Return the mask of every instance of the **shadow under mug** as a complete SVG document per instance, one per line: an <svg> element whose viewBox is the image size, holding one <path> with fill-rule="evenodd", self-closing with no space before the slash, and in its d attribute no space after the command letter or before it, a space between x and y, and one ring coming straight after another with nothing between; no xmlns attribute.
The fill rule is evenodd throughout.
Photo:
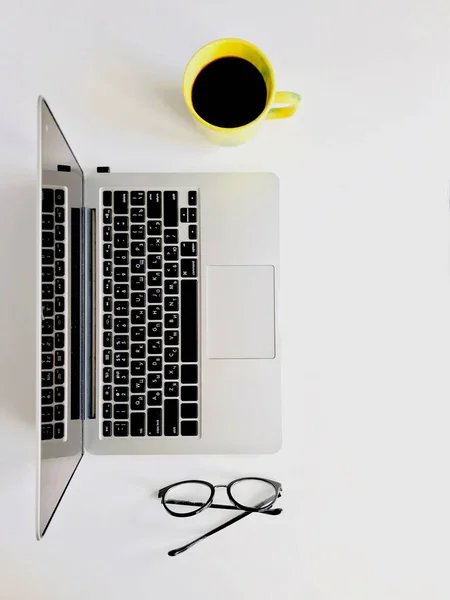
<svg viewBox="0 0 450 600"><path fill-rule="evenodd" d="M267 57L255 46L249 42L243 40L231 38L226 38L211 42L198 50L188 63L183 78L183 93L186 104L198 127L211 142L221 145L233 146L247 142L255 135L261 124L266 119L275 119L291 117L297 110L301 99L300 95L293 92L275 92L275 76L274 71ZM256 67L264 79L267 93L267 98L264 110L252 121L242 126L229 128L216 126L203 119L195 110L192 99L192 91L197 75L208 65L215 60L229 57L237 57L248 61ZM285 106L273 107L272 104L281 104Z"/></svg>

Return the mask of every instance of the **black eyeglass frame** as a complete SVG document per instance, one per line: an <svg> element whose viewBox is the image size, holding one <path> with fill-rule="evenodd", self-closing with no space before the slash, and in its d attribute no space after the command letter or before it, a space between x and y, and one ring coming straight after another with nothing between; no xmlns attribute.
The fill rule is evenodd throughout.
<svg viewBox="0 0 450 600"><path fill-rule="evenodd" d="M248 513L263 513L271 509L276 500L281 497L282 487L281 483L266 478L256 477L242 477L232 481L227 485L214 485L209 482L202 480L185 480L170 485L163 488L158 491L158 498L161 498L161 502L168 513L173 516L182 518L194 516L210 507L217 508L231 509L235 507ZM190 483L195 484L201 484L207 486L210 490L210 495L206 503L203 504L197 509L187 513L178 513L171 510L164 499L168 491L177 486ZM258 507L248 507L236 501L233 497L231 490L233 485L239 482L248 480L261 481L270 484L275 490L275 494L273 500L264 506ZM214 495L217 488L226 488L227 495L233 506L217 505L213 506ZM185 502L180 502L180 504L188 504Z"/></svg>

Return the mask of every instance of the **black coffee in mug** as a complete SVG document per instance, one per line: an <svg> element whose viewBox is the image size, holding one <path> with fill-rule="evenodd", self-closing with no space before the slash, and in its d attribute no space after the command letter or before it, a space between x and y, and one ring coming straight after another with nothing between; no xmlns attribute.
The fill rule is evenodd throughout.
<svg viewBox="0 0 450 600"><path fill-rule="evenodd" d="M255 120L265 109L267 98L267 90L265 81L261 73L251 62L239 57L225 57L214 60L203 68L197 76L192 87L192 103L195 110L200 117L212 125L224 128L233 128L243 126Z"/></svg>

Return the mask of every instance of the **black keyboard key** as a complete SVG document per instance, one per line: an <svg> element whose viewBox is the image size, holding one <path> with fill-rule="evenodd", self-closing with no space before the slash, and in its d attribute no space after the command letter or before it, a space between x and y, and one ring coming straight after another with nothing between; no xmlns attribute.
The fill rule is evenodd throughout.
<svg viewBox="0 0 450 600"><path fill-rule="evenodd" d="M197 192L195 191L189 191L188 194L188 204L191 206L196 206L197 204Z"/></svg>
<svg viewBox="0 0 450 600"><path fill-rule="evenodd" d="M149 253L157 253L161 252L162 246L162 241L161 237L151 237L147 239L147 249Z"/></svg>
<svg viewBox="0 0 450 600"><path fill-rule="evenodd" d="M107 225L111 225L112 223L112 210L108 208L103 210L103 224Z"/></svg>
<svg viewBox="0 0 450 600"><path fill-rule="evenodd" d="M169 261L177 261L178 259L178 246L165 246L164 249L164 260Z"/></svg>
<svg viewBox="0 0 450 600"><path fill-rule="evenodd" d="M64 294L65 290L65 283L64 279L60 278L57 278L55 281L55 294Z"/></svg>
<svg viewBox="0 0 450 600"><path fill-rule="evenodd" d="M155 355L162 354L162 340L160 339L153 338L148 341L147 346L148 354L151 355Z"/></svg>
<svg viewBox="0 0 450 600"><path fill-rule="evenodd" d="M190 384L194 383L198 383L198 369L197 365L184 365L184 363L181 367L181 382Z"/></svg>
<svg viewBox="0 0 450 600"><path fill-rule="evenodd" d="M178 263L165 263L164 266L164 277L167 278L178 277L179 271L178 267Z"/></svg>
<svg viewBox="0 0 450 600"><path fill-rule="evenodd" d="M54 420L56 421L60 421L64 420L64 413L65 413L64 409L64 405L60 404L61 405L56 405L54 411Z"/></svg>
<svg viewBox="0 0 450 600"><path fill-rule="evenodd" d="M103 351L103 364L106 366L110 366L112 363L112 351L111 349L107 349Z"/></svg>
<svg viewBox="0 0 450 600"><path fill-rule="evenodd" d="M131 313L131 323L134 325L145 325L146 321L146 313L145 309L133 309Z"/></svg>
<svg viewBox="0 0 450 600"><path fill-rule="evenodd" d="M146 273L145 272L146 268L145 263L145 259L141 258L142 259L133 259L131 262L131 273L140 274Z"/></svg>
<svg viewBox="0 0 450 600"><path fill-rule="evenodd" d="M181 256L186 257L193 257L197 256L197 243L195 242L183 242L182 241L180 250Z"/></svg>
<svg viewBox="0 0 450 600"><path fill-rule="evenodd" d="M174 436L178 435L179 431L178 400L171 399L164 401L164 435L169 436Z"/></svg>
<svg viewBox="0 0 450 600"><path fill-rule="evenodd" d="M64 259L65 255L65 245L62 243L56 243L55 246L55 258L58 259Z"/></svg>
<svg viewBox="0 0 450 600"><path fill-rule="evenodd" d="M125 249L129 247L129 235L126 233L118 233L114 234L114 246L117 248Z"/></svg>
<svg viewBox="0 0 450 600"><path fill-rule="evenodd" d="M181 208L180 213L180 221L183 223L187 223L188 221L188 209L186 208Z"/></svg>
<svg viewBox="0 0 450 600"><path fill-rule="evenodd" d="M114 384L117 385L128 385L129 383L129 371L126 369L115 369L114 372Z"/></svg>
<svg viewBox="0 0 450 600"><path fill-rule="evenodd" d="M48 283L49 282L53 282L54 276L54 268L52 267L43 267L42 270L42 282Z"/></svg>
<svg viewBox="0 0 450 600"><path fill-rule="evenodd" d="M161 338L162 336L162 323L160 322L152 322L148 324L148 337L151 338Z"/></svg>
<svg viewBox="0 0 450 600"><path fill-rule="evenodd" d="M140 394L145 392L145 378L132 378L131 381L131 392L136 394Z"/></svg>
<svg viewBox="0 0 450 600"><path fill-rule="evenodd" d="M198 422L196 421L182 421L181 424L181 435L184 436L197 436L198 434Z"/></svg>
<svg viewBox="0 0 450 600"><path fill-rule="evenodd" d="M113 303L112 296L105 296L103 299L103 308L104 312L108 312L112 311Z"/></svg>
<svg viewBox="0 0 450 600"><path fill-rule="evenodd" d="M112 347L112 332L104 332L103 335L103 346L106 348Z"/></svg>
<svg viewBox="0 0 450 600"><path fill-rule="evenodd" d="M129 391L128 387L117 387L117 385L114 389L114 401L117 402L128 402L129 400Z"/></svg>
<svg viewBox="0 0 450 600"><path fill-rule="evenodd" d="M112 399L112 386L110 385L104 385L103 388L103 400L107 401L111 401Z"/></svg>
<svg viewBox="0 0 450 600"><path fill-rule="evenodd" d="M117 333L128 333L129 329L129 319L127 318L115 318L114 323L114 332Z"/></svg>
<svg viewBox="0 0 450 600"><path fill-rule="evenodd" d="M162 289L160 288L150 288L148 291L148 303L151 304L158 304L162 302Z"/></svg>
<svg viewBox="0 0 450 600"><path fill-rule="evenodd" d="M181 362L197 362L198 358L198 285L197 281L191 280L183 280L181 283L181 309L180 313L181 319Z"/></svg>
<svg viewBox="0 0 450 600"><path fill-rule="evenodd" d="M178 243L178 229L165 229L164 232L164 243L167 244L174 244Z"/></svg>
<svg viewBox="0 0 450 600"><path fill-rule="evenodd" d="M42 265L52 265L54 261L54 253L52 249L43 249L42 252Z"/></svg>
<svg viewBox="0 0 450 600"><path fill-rule="evenodd" d="M146 347L144 343L133 343L131 346L131 358L137 359L141 358L145 358L146 354Z"/></svg>
<svg viewBox="0 0 450 600"><path fill-rule="evenodd" d="M114 338L114 349L117 350L128 350L129 346L129 336L127 335L115 335Z"/></svg>
<svg viewBox="0 0 450 600"><path fill-rule="evenodd" d="M106 259L112 259L112 244L106 243L103 246L103 258Z"/></svg>
<svg viewBox="0 0 450 600"><path fill-rule="evenodd" d="M131 340L134 342L142 342L146 340L146 331L145 327L144 327L135 326L131 327Z"/></svg>
<svg viewBox="0 0 450 600"><path fill-rule="evenodd" d="M147 436L162 436L162 408L149 408L147 411Z"/></svg>
<svg viewBox="0 0 450 600"><path fill-rule="evenodd" d="M175 330L172 330L164 332L164 344L167 346L178 346L179 344L179 332Z"/></svg>
<svg viewBox="0 0 450 600"><path fill-rule="evenodd" d="M185 418L189 419L194 418L194 419L198 418L198 404L196 403L182 403L181 408L181 418Z"/></svg>
<svg viewBox="0 0 450 600"><path fill-rule="evenodd" d="M171 381L173 382L166 382L164 385L164 396L167 397L178 397L179 393L179 383L177 382Z"/></svg>
<svg viewBox="0 0 450 600"><path fill-rule="evenodd" d="M161 235L162 231L162 225L161 221L157 220L155 221L148 221L147 224L147 234L150 235Z"/></svg>
<svg viewBox="0 0 450 600"><path fill-rule="evenodd" d="M56 368L54 373L55 383L56 385L60 385L64 384L65 380L65 374L64 369L60 368Z"/></svg>
<svg viewBox="0 0 450 600"><path fill-rule="evenodd" d="M162 392L159 390L151 390L147 392L147 402L148 406L162 406Z"/></svg>
<svg viewBox="0 0 450 600"><path fill-rule="evenodd" d="M128 405L124 404L115 404L113 409L114 419L128 419L129 417L129 409Z"/></svg>
<svg viewBox="0 0 450 600"><path fill-rule="evenodd" d="M43 215L42 218L42 230L53 230L54 226L54 219L53 215Z"/></svg>
<svg viewBox="0 0 450 600"><path fill-rule="evenodd" d="M170 313L169 314L165 314L164 319L164 327L167 329L177 329L179 326L179 319L178 314L174 314Z"/></svg>
<svg viewBox="0 0 450 600"><path fill-rule="evenodd" d="M178 380L179 378L179 366L177 365L170 365L170 364L164 366L164 377L166 381L174 380Z"/></svg>
<svg viewBox="0 0 450 600"><path fill-rule="evenodd" d="M128 251L120 250L118 251L114 251L114 262L115 266L127 266L129 261L129 255Z"/></svg>
<svg viewBox="0 0 450 600"><path fill-rule="evenodd" d="M111 207L112 205L112 192L110 191L104 191L103 194L103 206L107 207Z"/></svg>
<svg viewBox="0 0 450 600"><path fill-rule="evenodd" d="M166 295L173 294L178 294L179 287L178 282L178 280L167 280L167 278L164 282L164 292Z"/></svg>
<svg viewBox="0 0 450 600"><path fill-rule="evenodd" d="M115 267L114 272L114 280L117 282L128 282L129 280L129 269L126 267Z"/></svg>
<svg viewBox="0 0 450 600"><path fill-rule="evenodd" d="M168 312L175 312L179 310L179 298L175 296L175 297L166 296L164 299L164 310Z"/></svg>
<svg viewBox="0 0 450 600"><path fill-rule="evenodd" d="M64 241L65 237L65 229L64 225L56 225L55 228L55 241L62 242L60 241Z"/></svg>
<svg viewBox="0 0 450 600"><path fill-rule="evenodd" d="M55 298L55 312L60 313L60 312L64 312L65 308L65 300L64 296L58 296L56 297Z"/></svg>
<svg viewBox="0 0 450 600"><path fill-rule="evenodd" d="M105 419L111 419L112 417L112 404L110 403L103 403L102 412L104 420Z"/></svg>
<svg viewBox="0 0 450 600"><path fill-rule="evenodd" d="M111 242L112 240L112 227L110 226L104 226L103 229L103 240L106 242Z"/></svg>
<svg viewBox="0 0 450 600"><path fill-rule="evenodd" d="M157 191L152 191L147 193L147 216L151 219L155 218L157 219L161 218L162 214L162 210L161 206L162 200L161 192Z"/></svg>
<svg viewBox="0 0 450 600"><path fill-rule="evenodd" d="M181 259L181 278L193 278L197 277L197 259Z"/></svg>
<svg viewBox="0 0 450 600"><path fill-rule="evenodd" d="M63 207L59 206L55 207L55 223L64 223L65 219L65 211Z"/></svg>
<svg viewBox="0 0 450 600"><path fill-rule="evenodd" d="M44 423L48 423L53 421L53 407L50 407L46 406L41 408L41 421Z"/></svg>
<svg viewBox="0 0 450 600"><path fill-rule="evenodd" d="M146 366L145 361L132 361L131 364L131 375L134 376L145 376L146 374Z"/></svg>
<svg viewBox="0 0 450 600"><path fill-rule="evenodd" d="M131 253L133 257L141 257L145 256L145 242L132 242L131 245Z"/></svg>
<svg viewBox="0 0 450 600"><path fill-rule="evenodd" d="M131 400L130 407L132 411L139 410L144 410L146 406L145 400L145 396L144 394L141 394L137 395L133 395L131 396Z"/></svg>
<svg viewBox="0 0 450 600"><path fill-rule="evenodd" d="M64 366L64 362L65 358L64 355L64 351L60 350L56 351L54 356L55 364L56 367L60 367Z"/></svg>
<svg viewBox="0 0 450 600"><path fill-rule="evenodd" d="M197 220L197 209L195 208L188 208L188 222L196 222Z"/></svg>
<svg viewBox="0 0 450 600"><path fill-rule="evenodd" d="M130 193L130 202L132 206L145 206L145 193L142 191L133 191L131 192Z"/></svg>
<svg viewBox="0 0 450 600"><path fill-rule="evenodd" d="M112 292L113 282L112 284L112 279L104 279L103 284L103 290L104 294L111 294Z"/></svg>
<svg viewBox="0 0 450 600"><path fill-rule="evenodd" d="M115 217L114 220L114 228L116 232L128 232L129 226L129 220L127 216L121 216L119 217Z"/></svg>
<svg viewBox="0 0 450 600"><path fill-rule="evenodd" d="M114 296L118 299L128 299L129 295L129 286L126 284L115 284L114 287Z"/></svg>
<svg viewBox="0 0 450 600"><path fill-rule="evenodd" d="M197 238L197 225L189 225L188 232L188 236L190 240L196 240Z"/></svg>
<svg viewBox="0 0 450 600"><path fill-rule="evenodd" d="M114 366L117 368L125 368L129 366L129 356L128 352L115 352L114 355Z"/></svg>
<svg viewBox="0 0 450 600"><path fill-rule="evenodd" d="M160 305L152 305L148 306L148 320L151 321L157 321L162 320L162 306Z"/></svg>
<svg viewBox="0 0 450 600"><path fill-rule="evenodd" d="M146 304L146 294L144 293L132 293L131 296L131 306L134 307L144 307Z"/></svg>
<svg viewBox="0 0 450 600"><path fill-rule="evenodd" d="M103 370L103 383L107 384L112 382L112 368L108 367L105 367Z"/></svg>
<svg viewBox="0 0 450 600"><path fill-rule="evenodd" d="M41 390L41 402L43 405L48 404L52 404L53 402L53 389L49 388L47 390L47 388Z"/></svg>
<svg viewBox="0 0 450 600"><path fill-rule="evenodd" d="M148 371L151 372L162 372L162 357L160 356L149 356L147 361Z"/></svg>
<svg viewBox="0 0 450 600"><path fill-rule="evenodd" d="M112 261L105 261L103 264L103 276L106 277L111 277L112 275Z"/></svg>
<svg viewBox="0 0 450 600"><path fill-rule="evenodd" d="M41 348L42 352L52 352L54 347L53 342L54 342L53 337L49 337L45 336L42 339L41 344Z"/></svg>
<svg viewBox="0 0 450 600"><path fill-rule="evenodd" d="M44 371L46 372L41 372L41 387L44 388L53 387L53 372L49 371Z"/></svg>
<svg viewBox="0 0 450 600"><path fill-rule="evenodd" d="M162 389L162 374L158 373L150 373L147 378L147 387L150 389Z"/></svg>
<svg viewBox="0 0 450 600"><path fill-rule="evenodd" d="M65 341L65 337L63 332L57 332L55 335L55 348L59 349L64 348Z"/></svg>
<svg viewBox="0 0 450 600"><path fill-rule="evenodd" d="M134 291L144 291L146 288L145 280L145 276L141 275L131 276L131 290Z"/></svg>
<svg viewBox="0 0 450 600"><path fill-rule="evenodd" d="M114 210L115 214L128 214L128 191L114 191Z"/></svg>
<svg viewBox="0 0 450 600"><path fill-rule="evenodd" d="M175 347L169 347L164 349L164 359L165 363L178 363L179 361L179 348Z"/></svg>
<svg viewBox="0 0 450 600"><path fill-rule="evenodd" d="M55 317L55 330L58 331L62 331L65 327L65 322L64 315L62 314L56 314Z"/></svg>
<svg viewBox="0 0 450 600"><path fill-rule="evenodd" d="M116 301L114 304L114 315L117 316L123 317L128 315L129 313L129 305L128 301Z"/></svg>
<svg viewBox="0 0 450 600"><path fill-rule="evenodd" d="M160 271L149 271L148 274L148 286L151 287L155 287L153 286L160 287L162 284L162 272Z"/></svg>
<svg viewBox="0 0 450 600"><path fill-rule="evenodd" d="M52 248L54 245L54 234L51 232L43 232L42 235L42 247L45 248Z"/></svg>
<svg viewBox="0 0 450 600"><path fill-rule="evenodd" d="M129 426L127 422L114 421L114 436L117 437L127 437L129 433Z"/></svg>
<svg viewBox="0 0 450 600"><path fill-rule="evenodd" d="M54 324L53 319L50 318L46 318L41 321L41 333L44 335L49 335L53 334L54 330Z"/></svg>
<svg viewBox="0 0 450 600"><path fill-rule="evenodd" d="M54 425L54 435L55 439L62 439L64 436L64 424L59 422Z"/></svg>
<svg viewBox="0 0 450 600"><path fill-rule="evenodd" d="M138 437L145 436L145 412L139 413L132 413L130 417L130 435L134 437Z"/></svg>
<svg viewBox="0 0 450 600"><path fill-rule="evenodd" d="M165 191L164 194L164 227L178 227L178 193L173 191Z"/></svg>
<svg viewBox="0 0 450 600"><path fill-rule="evenodd" d="M106 437L111 437L112 433L112 422L110 421L104 421L103 424L103 436Z"/></svg>
<svg viewBox="0 0 450 600"><path fill-rule="evenodd" d="M107 313L103 315L103 328L107 330L113 329L112 328L112 315L108 313Z"/></svg>
<svg viewBox="0 0 450 600"><path fill-rule="evenodd" d="M132 224L133 223L145 223L145 208L141 207L136 207L131 209L130 214Z"/></svg>
<svg viewBox="0 0 450 600"><path fill-rule="evenodd" d="M50 189L42 189L42 212L48 212L52 213L54 210L54 190Z"/></svg>
<svg viewBox="0 0 450 600"><path fill-rule="evenodd" d="M49 440L53 439L53 426L51 425L41 425L41 439L44 440Z"/></svg>
<svg viewBox="0 0 450 600"><path fill-rule="evenodd" d="M59 206L64 205L64 191L59 189L60 190L55 190L55 205Z"/></svg>
<svg viewBox="0 0 450 600"><path fill-rule="evenodd" d="M158 254L153 255L153 254L147 256L147 263L148 269L152 270L154 269L158 270L162 269L162 255Z"/></svg>
<svg viewBox="0 0 450 600"><path fill-rule="evenodd" d="M146 236L145 233L145 229L144 225L132 225L130 231L130 235L132 240L144 240Z"/></svg>

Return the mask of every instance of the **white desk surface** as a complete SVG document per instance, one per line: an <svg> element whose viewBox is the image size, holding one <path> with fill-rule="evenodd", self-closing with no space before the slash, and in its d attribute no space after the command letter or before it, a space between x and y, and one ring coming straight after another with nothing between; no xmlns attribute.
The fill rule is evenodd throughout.
<svg viewBox="0 0 450 600"><path fill-rule="evenodd" d="M449 381L450 360L448 208L450 163L450 3L440 0L275 2L248 0L169 2L146 0L2 1L0 29L0 274L0 597L4 600L43 600L173 598L230 600L424 600L447 600L450 596ZM107 163L115 171L209 171L270 170L279 174L282 184L282 319L284 370L284 449L270 457L86 457L43 543L34 540L34 385L33 381L34 193L36 154L36 96L44 93L86 171ZM280 88L301 92L305 98L299 115L290 121L266 123L257 139L239 148L218 148L201 139L186 116L179 90L184 66L195 50L210 40L227 36L243 37L260 46L272 60ZM276 518L252 516L175 559L167 557L166 550L188 541L227 517L216 512L181 521L167 516L152 495L161 485L190 476L225 482L243 474L263 474L284 482L283 515Z"/></svg>

